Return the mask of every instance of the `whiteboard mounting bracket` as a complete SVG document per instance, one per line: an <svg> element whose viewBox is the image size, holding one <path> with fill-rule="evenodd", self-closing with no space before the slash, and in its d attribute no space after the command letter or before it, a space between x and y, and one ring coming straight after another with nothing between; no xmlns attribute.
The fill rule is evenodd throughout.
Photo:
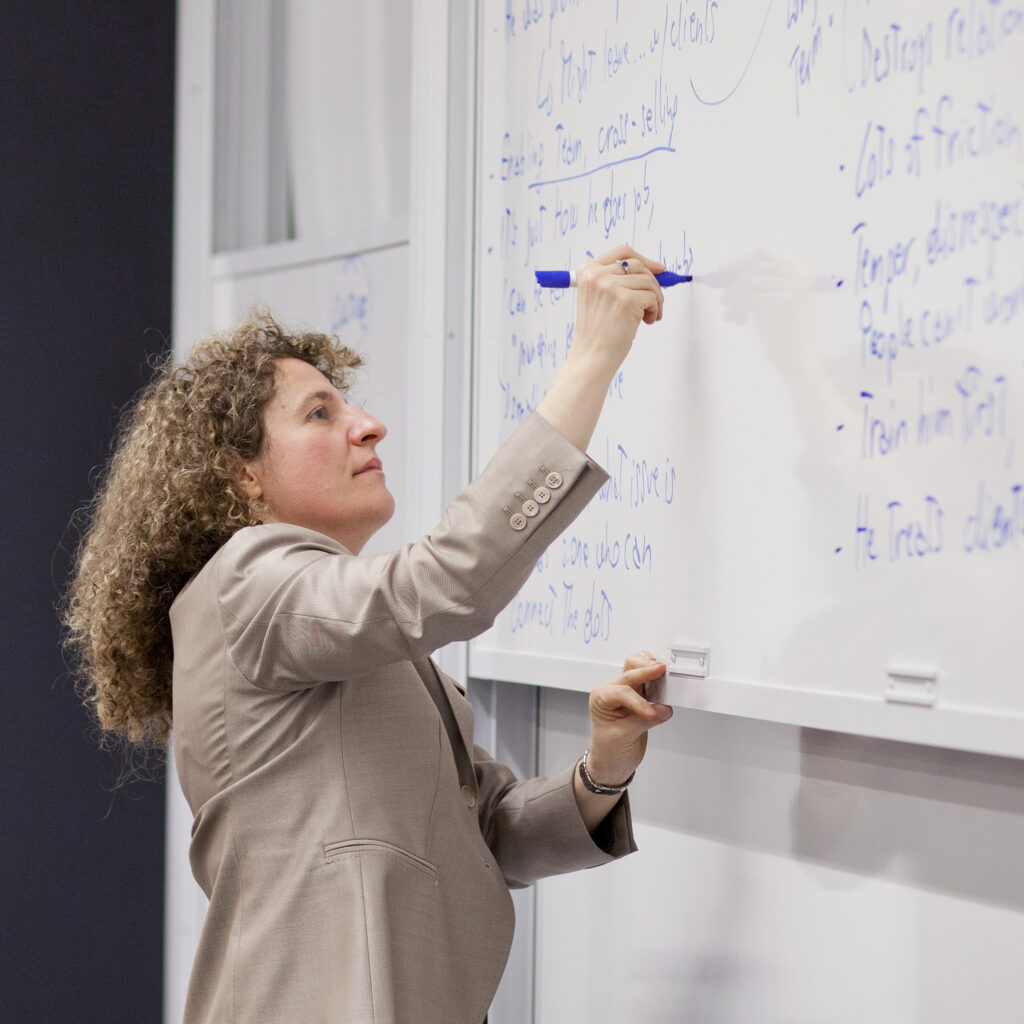
<svg viewBox="0 0 1024 1024"><path fill-rule="evenodd" d="M702 678L707 678L709 674L710 656L710 648L706 646L676 644L669 647L668 661L666 668L668 675Z"/></svg>
<svg viewBox="0 0 1024 1024"><path fill-rule="evenodd" d="M888 680L885 691L885 698L887 702L933 707L938 699L938 670L928 669L897 667L889 667L888 672Z"/></svg>

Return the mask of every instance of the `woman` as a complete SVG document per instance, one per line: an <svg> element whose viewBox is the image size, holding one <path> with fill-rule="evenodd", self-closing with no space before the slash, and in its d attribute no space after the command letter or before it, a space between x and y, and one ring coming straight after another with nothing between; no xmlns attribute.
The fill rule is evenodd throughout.
<svg viewBox="0 0 1024 1024"><path fill-rule="evenodd" d="M664 268L623 246L579 269L577 325L568 357L539 406L451 506L431 535L388 556L359 557L363 545L394 512L377 449L386 428L344 399L347 374L359 358L324 335L287 336L267 315L197 347L184 367L166 368L144 394L122 436L81 551L66 617L101 725L138 743L167 741L173 719L176 770L195 817L190 859L210 903L187 997L187 1022L467 1022L482 1021L505 964L514 922L508 887L612 860L634 850L625 787L644 754L647 730L672 712L643 698L642 687L665 669L646 652L628 659L622 676L591 694L592 739L585 757L552 778L521 782L472 742L472 712L463 694L429 659L436 647L480 633L515 594L544 550L608 478L584 455L605 395L640 326L661 318L662 293L652 273Z"/></svg>

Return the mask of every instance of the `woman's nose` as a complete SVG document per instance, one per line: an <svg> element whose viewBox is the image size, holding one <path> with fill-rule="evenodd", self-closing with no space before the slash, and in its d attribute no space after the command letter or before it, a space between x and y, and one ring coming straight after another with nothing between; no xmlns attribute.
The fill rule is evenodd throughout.
<svg viewBox="0 0 1024 1024"><path fill-rule="evenodd" d="M365 444L381 441L387 435L387 429L382 423L364 410L356 410L356 415L351 428L352 443Z"/></svg>

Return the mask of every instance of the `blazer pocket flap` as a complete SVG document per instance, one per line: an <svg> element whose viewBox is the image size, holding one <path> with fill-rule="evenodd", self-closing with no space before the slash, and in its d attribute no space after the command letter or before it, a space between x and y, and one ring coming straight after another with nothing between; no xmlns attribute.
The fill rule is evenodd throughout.
<svg viewBox="0 0 1024 1024"><path fill-rule="evenodd" d="M437 869L434 864L394 844L374 839L350 839L323 843L325 861L329 863L347 855L363 853L383 853L394 857L436 878Z"/></svg>

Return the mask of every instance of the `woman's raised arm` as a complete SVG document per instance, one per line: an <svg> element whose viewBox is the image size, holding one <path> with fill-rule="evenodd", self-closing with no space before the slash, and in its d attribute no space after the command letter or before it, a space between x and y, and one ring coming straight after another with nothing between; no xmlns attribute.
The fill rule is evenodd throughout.
<svg viewBox="0 0 1024 1024"><path fill-rule="evenodd" d="M581 265L577 272L577 316L573 339L567 358L537 408L542 417L582 451L586 450L601 411L609 386L631 347L640 322L653 323L662 317L663 292L653 274L664 270L664 265L642 256L627 246L621 246Z"/></svg>

